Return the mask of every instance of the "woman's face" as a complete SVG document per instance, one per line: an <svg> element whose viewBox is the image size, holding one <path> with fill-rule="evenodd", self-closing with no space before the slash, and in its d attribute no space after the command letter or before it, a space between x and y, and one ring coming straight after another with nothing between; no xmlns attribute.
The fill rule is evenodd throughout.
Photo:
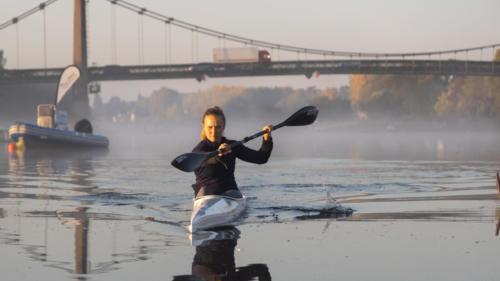
<svg viewBox="0 0 500 281"><path fill-rule="evenodd" d="M204 119L203 125L203 129L208 140L212 142L219 143L221 140L223 133L225 125L224 122L220 116L212 115L207 115Z"/></svg>

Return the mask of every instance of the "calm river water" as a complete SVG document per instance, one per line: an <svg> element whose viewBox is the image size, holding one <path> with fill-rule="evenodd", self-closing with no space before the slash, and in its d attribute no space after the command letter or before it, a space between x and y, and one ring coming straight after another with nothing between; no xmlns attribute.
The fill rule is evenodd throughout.
<svg viewBox="0 0 500 281"><path fill-rule="evenodd" d="M435 274L433 280L445 280L452 277L456 280L498 278L498 255L479 252L475 258L472 250L474 246L488 245L498 252L500 244L494 233L499 211L494 176L500 169L500 136L491 133L485 136L463 133L446 136L415 134L372 135L354 134L291 137L291 133L275 133L275 150L269 163L259 166L239 162L237 169L237 180L243 193L249 198L247 212L228 236L240 238L215 241L215 245L194 245L185 229L190 216L194 175L175 170L169 163L176 155L190 150L194 142L169 143L167 135L152 140L140 139L115 140L108 151L60 153L30 150L9 154L3 146L0 155L0 268L4 280L138 280L186 280L190 276L211 276L207 271L217 272L228 280L330 280L337 277L343 280L365 278L373 280L399 280L412 273L409 264L397 260L409 258L407 254L394 250L405 246L416 256L423 257L423 266ZM456 240L449 247L459 247L459 255L474 261L484 260L482 274L466 267L450 272L456 252L442 252L440 265L434 268L419 249L427 250L431 256L436 243L453 236ZM321 211L329 208L329 195L355 211L352 216L339 218L321 216ZM365 260L382 246L389 250L387 258L394 268L391 274L381 269L384 265L379 261ZM359 248L357 240L366 233L371 245ZM429 275L419 271L407 280L425 280ZM144 220L150 215L169 223L155 223ZM368 269L365 276L356 270L355 263ZM342 265L343 271L332 270L330 262ZM470 229L482 229L479 235ZM471 247L465 249L463 244L469 242ZM336 244L342 237L346 243ZM439 237L427 237L439 232ZM449 264L442 259L451 259Z"/></svg>

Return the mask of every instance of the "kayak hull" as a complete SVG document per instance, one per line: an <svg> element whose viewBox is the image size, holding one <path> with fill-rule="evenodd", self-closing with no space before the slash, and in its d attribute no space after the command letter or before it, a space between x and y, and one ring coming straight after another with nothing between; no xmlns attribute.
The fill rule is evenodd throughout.
<svg viewBox="0 0 500 281"><path fill-rule="evenodd" d="M217 227L230 225L238 218L242 215L246 207L246 199L244 196L241 198L234 198L225 196L213 195L206 195L194 199L191 220L191 232L209 229Z"/></svg>

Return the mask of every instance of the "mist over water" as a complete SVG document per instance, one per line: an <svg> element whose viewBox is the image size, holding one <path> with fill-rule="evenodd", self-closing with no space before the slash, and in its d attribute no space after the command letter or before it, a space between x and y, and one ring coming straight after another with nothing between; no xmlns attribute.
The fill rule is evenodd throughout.
<svg viewBox="0 0 500 281"><path fill-rule="evenodd" d="M306 158L325 157L330 158L376 160L483 160L496 161L500 159L500 150L496 147L500 138L500 128L495 120L453 121L429 121L400 117L364 121L353 119L334 121L328 116L324 118L320 109L318 121L307 127L284 127L273 133L275 145L272 157ZM110 154L115 156L136 155L140 157L147 155L164 156L170 158L182 153L190 151L199 141L202 111L197 116L183 120L169 119L158 121L144 121L124 123L104 121L100 119L91 120L95 133L107 136L110 140ZM286 119L293 112L285 113L280 112L263 116L227 114L227 126L224 133L228 139L238 140L257 132L265 125L270 124L276 125ZM258 148L261 140L254 140L246 144L254 148ZM0 127L5 133L11 123L4 122ZM35 124L36 117L21 119Z"/></svg>
<svg viewBox="0 0 500 281"><path fill-rule="evenodd" d="M299 127L284 127L272 133L274 142L273 158L321 158L367 160L403 160L412 161L417 160L440 161L500 161L500 150L497 145L500 140L500 135L495 127L484 128L479 130L471 130L472 126L461 129L445 130L436 129L437 125L429 123L428 129L422 127L427 123L418 124L423 128L398 129L389 125L371 124L351 124L322 121L320 117L317 122L309 126ZM117 156L124 155L153 155L172 158L185 152L190 152L199 141L201 127L200 120L193 120L181 122L166 122L162 124L96 124L96 132L105 134L111 139L110 153ZM250 118L243 120L233 119L228 115L225 136L230 139L240 140L259 131L265 124L277 124L286 118ZM255 149L260 147L261 140L257 139L245 144Z"/></svg>

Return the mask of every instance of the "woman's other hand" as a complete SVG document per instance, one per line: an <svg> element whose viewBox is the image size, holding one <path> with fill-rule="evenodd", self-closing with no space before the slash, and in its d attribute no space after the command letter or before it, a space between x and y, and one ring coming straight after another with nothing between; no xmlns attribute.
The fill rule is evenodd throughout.
<svg viewBox="0 0 500 281"><path fill-rule="evenodd" d="M269 141L271 137L271 133L273 126L271 125L266 125L262 130L266 132L263 136L264 141Z"/></svg>

